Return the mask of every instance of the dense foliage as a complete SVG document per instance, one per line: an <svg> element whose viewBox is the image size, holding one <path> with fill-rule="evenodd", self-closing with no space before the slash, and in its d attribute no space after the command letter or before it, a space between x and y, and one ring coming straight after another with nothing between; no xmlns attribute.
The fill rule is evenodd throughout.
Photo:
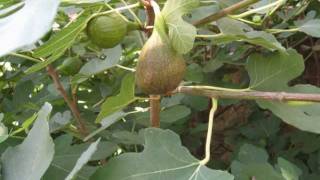
<svg viewBox="0 0 320 180"><path fill-rule="evenodd" d="M153 179L174 180L320 180L320 104L303 99L304 94L320 94L320 0L159 0L150 4L149 0L24 0L1 0L0 5L0 138L1 169L0 180L51 180L72 179L149 180ZM159 57L173 56L185 61L186 69L181 86L236 94L231 98L218 98L219 108L215 111L216 100L205 97L203 93L183 93L182 89L173 92L161 93L160 128L150 127L150 111L148 91L136 87L136 78L144 75L145 66L139 70L139 76L134 75L140 54L153 29L158 30L166 48L170 48L170 54L165 54L156 47L145 52L150 57L154 50ZM210 161L200 160L209 155L205 150L208 120L215 110ZM166 66L152 62L155 67L148 74L156 73L162 69L164 75L168 75ZM253 99L240 93L255 92L263 94L264 98ZM289 101L285 100L286 93L299 93L300 99ZM152 4L159 4L161 11L154 16ZM162 86L171 78L166 77L164 82L156 82Z"/></svg>

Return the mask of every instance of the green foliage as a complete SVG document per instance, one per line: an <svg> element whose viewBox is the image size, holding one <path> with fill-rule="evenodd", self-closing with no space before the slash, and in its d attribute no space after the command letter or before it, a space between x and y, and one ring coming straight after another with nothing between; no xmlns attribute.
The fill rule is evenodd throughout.
<svg viewBox="0 0 320 180"><path fill-rule="evenodd" d="M164 6L162 13L169 30L169 37L173 46L176 51L182 54L184 54L191 50L193 47L193 43L195 39L196 33L196 28L183 20L182 15L189 13L195 8L199 5L199 0L168 0Z"/></svg>
<svg viewBox="0 0 320 180"><path fill-rule="evenodd" d="M3 19L1 19L0 38L1 39L0 44L1 49L0 52L0 56L5 55L17 49L34 43L47 33L46 32L50 29L51 25L59 6L59 1L54 0L50 0L45 2L40 0L27 0L23 3L23 7L19 11L8 16ZM1 2L1 8L6 7L10 9L10 5L17 2ZM1 11L1 16L7 13L9 11ZM34 17L38 17L35 22Z"/></svg>
<svg viewBox="0 0 320 180"><path fill-rule="evenodd" d="M53 157L54 153L54 144L50 135L49 130L49 126L47 121L49 114L52 110L52 106L47 103L42 108L39 112L33 128L23 142L23 143L17 146L8 148L1 156L3 177L5 179L12 180L16 180L22 177L27 180L40 179L45 172L49 166Z"/></svg>
<svg viewBox="0 0 320 180"><path fill-rule="evenodd" d="M214 179L218 178L222 180L231 180L233 179L232 175L222 171L212 170L204 166L188 152L186 148L182 147L178 136L174 132L157 129L149 129L145 129L142 133L145 139L145 148L143 152L139 153L127 153L116 158L107 165L98 170L90 179L137 179L141 180L153 178L162 179L177 179L182 180L187 179L204 180L210 178ZM135 165L138 160L139 166Z"/></svg>
<svg viewBox="0 0 320 180"><path fill-rule="evenodd" d="M129 74L125 76L122 82L120 92L118 95L111 97L104 102L101 107L101 110L96 120L96 122L101 122L102 119L107 116L125 107L129 104L136 100L134 93L135 84L134 83L134 78L133 74Z"/></svg>

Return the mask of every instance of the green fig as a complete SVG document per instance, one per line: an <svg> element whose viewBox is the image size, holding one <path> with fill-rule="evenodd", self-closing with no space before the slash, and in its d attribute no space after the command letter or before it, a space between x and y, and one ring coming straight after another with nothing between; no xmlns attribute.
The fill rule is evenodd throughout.
<svg viewBox="0 0 320 180"><path fill-rule="evenodd" d="M63 63L59 66L58 65L57 69L61 75L75 75L81 68L83 64L82 60L78 57L69 57L65 59L64 59Z"/></svg>
<svg viewBox="0 0 320 180"><path fill-rule="evenodd" d="M124 38L126 35L128 30L127 29L127 22L119 15L115 13L111 14L105 15L103 15L95 17L89 21L87 28L87 33L91 41L98 46L102 48L112 48L119 44Z"/></svg>

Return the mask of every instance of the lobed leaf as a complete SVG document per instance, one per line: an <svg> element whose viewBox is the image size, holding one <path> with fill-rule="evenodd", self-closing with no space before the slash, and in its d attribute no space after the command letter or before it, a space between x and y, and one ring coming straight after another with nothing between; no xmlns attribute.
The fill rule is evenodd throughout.
<svg viewBox="0 0 320 180"><path fill-rule="evenodd" d="M174 49L178 52L182 54L184 54L191 50L193 47L193 45L197 31L195 27L192 25L183 20L182 16L190 12L199 5L199 0L168 0L165 4L163 9L161 12L165 20L169 30L169 37L171 41L171 43Z"/></svg>
<svg viewBox="0 0 320 180"><path fill-rule="evenodd" d="M178 136L173 132L169 130L164 130L152 128L144 129L143 133L145 140L145 148L143 152L139 153L125 153L109 161L107 165L97 170L95 174L90 178L93 180L115 179L120 180L143 180L156 179L195 180L217 179L218 180L233 180L233 176L227 172L223 171L210 169L205 166L200 164L200 161L193 157L186 148L182 146Z"/></svg>

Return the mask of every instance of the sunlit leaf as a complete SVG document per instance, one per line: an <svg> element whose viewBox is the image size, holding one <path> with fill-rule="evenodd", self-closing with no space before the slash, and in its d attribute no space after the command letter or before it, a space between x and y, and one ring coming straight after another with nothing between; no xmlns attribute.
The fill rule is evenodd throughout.
<svg viewBox="0 0 320 180"><path fill-rule="evenodd" d="M10 147L3 153L1 157L2 163L2 170L4 179L11 180L20 180L22 176L24 180L31 180L40 179L45 172L49 166L53 158L54 152L54 145L51 137L49 132L48 117L53 107L50 104L46 103L39 112L37 118L33 127L26 138L23 143L15 147Z"/></svg>
<svg viewBox="0 0 320 180"><path fill-rule="evenodd" d="M0 20L0 57L25 46L33 44L37 41L48 32L51 27L53 21L55 17L59 4L59 0L45 0L47 1L39 0L25 0L24 3L24 7L17 12Z"/></svg>
<svg viewBox="0 0 320 180"><path fill-rule="evenodd" d="M46 58L46 61L41 62L34 65L25 71L25 73L29 74L40 70L44 68L55 61L64 54L64 53L73 43L79 34L85 28L87 23L90 19L91 18L90 14L86 13L83 13L82 15L77 18L77 20L76 20L66 27L64 28L55 35L48 41L37 49L34 52L33 56L41 58Z"/></svg>
<svg viewBox="0 0 320 180"><path fill-rule="evenodd" d="M102 119L115 112L122 109L123 108L129 104L136 100L134 93L135 85L134 76L132 73L125 76L122 81L120 92L118 95L107 98L105 102L102 104L100 113L99 114L96 120L96 123L100 123L102 120Z"/></svg>

